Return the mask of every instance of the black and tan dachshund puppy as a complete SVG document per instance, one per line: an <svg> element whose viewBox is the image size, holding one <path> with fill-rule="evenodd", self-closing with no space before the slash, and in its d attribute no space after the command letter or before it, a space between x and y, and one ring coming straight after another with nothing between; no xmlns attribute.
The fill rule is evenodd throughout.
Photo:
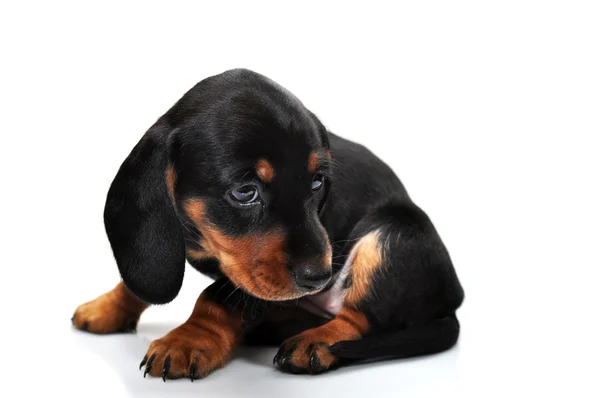
<svg viewBox="0 0 600 398"><path fill-rule="evenodd" d="M146 374L167 378L201 378L225 364L238 344L281 344L274 362L283 371L295 373L320 373L351 361L404 357L440 352L454 346L460 331L455 312L463 300L463 292L446 248L426 214L412 202L399 179L387 165L362 146L333 135L295 96L263 75L239 68L205 79L190 90L147 131L120 168L108 192L104 215L106 229L122 279L115 289L77 308L72 321L77 328L98 334L134 330L141 314L151 304L166 304L176 297L182 284L186 260L198 270L216 280L199 297L188 321L152 343L142 362Z"/></svg>

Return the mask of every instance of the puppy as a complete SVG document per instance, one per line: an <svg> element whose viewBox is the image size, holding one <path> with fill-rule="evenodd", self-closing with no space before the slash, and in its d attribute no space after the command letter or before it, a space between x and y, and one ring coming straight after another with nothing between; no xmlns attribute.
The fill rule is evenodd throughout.
<svg viewBox="0 0 600 398"><path fill-rule="evenodd" d="M111 291L78 307L72 320L76 328L97 334L134 330L141 314L151 304L166 304L176 297L182 284L186 260L199 271L216 280L200 294L189 320L151 344L139 368L145 366L144 376L197 379L226 364L237 344L282 344L273 362L284 372L318 374L351 361L404 357L441 352L456 344L460 327L455 314L464 296L448 253L427 215L411 201L403 185L388 166L363 147L332 134L295 96L268 78L248 70L236 69L205 79L190 90L147 131L120 168L108 192L104 215L106 231L123 281Z"/></svg>

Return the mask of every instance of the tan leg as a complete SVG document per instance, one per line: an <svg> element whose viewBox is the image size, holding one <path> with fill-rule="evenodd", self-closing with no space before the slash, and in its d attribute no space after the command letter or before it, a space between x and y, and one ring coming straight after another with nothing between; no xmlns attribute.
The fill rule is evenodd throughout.
<svg viewBox="0 0 600 398"><path fill-rule="evenodd" d="M329 350L330 346L341 341L360 339L367 331L369 326L366 317L358 311L348 308L343 308L337 316L329 322L319 327L307 330L284 341L274 361L282 370L292 373L321 373L337 364L337 359Z"/></svg>
<svg viewBox="0 0 600 398"><path fill-rule="evenodd" d="M143 375L149 374L153 376L173 379L187 377L193 380L207 375L212 371L225 365L228 361L234 349L241 339L242 331L242 320L240 314L232 314L218 304L208 299L204 292L198 299L191 315L185 323L170 332L165 336L152 342L140 366L147 366Z"/></svg>
<svg viewBox="0 0 600 398"><path fill-rule="evenodd" d="M76 310L72 320L75 327L89 332L101 334L119 332L125 332L135 330L138 321L141 314L149 305L138 300L121 281L115 288L92 301L80 305Z"/></svg>

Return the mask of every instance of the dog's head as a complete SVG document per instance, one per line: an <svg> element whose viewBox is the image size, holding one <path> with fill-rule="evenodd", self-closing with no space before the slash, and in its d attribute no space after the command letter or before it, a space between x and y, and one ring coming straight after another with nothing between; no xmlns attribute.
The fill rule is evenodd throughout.
<svg viewBox="0 0 600 398"><path fill-rule="evenodd" d="M296 97L264 76L245 70L233 70L204 80L189 91L146 133L122 165L109 190L105 211L105 225L121 275L126 285L140 298L151 303L167 303L176 296L182 284L186 256L218 260L221 272L240 288L257 297L267 300L288 300L319 291L331 278L331 245L319 218L326 202L331 176L331 155L325 127Z"/></svg>

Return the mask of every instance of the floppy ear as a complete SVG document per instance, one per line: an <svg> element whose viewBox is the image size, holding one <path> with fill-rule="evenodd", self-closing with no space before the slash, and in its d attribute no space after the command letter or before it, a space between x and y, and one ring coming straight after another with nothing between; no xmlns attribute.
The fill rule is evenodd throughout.
<svg viewBox="0 0 600 398"><path fill-rule="evenodd" d="M121 166L108 192L104 213L105 227L123 282L140 299L149 303L162 304L172 301L177 295L182 284L185 266L185 251L183 233L167 185L166 176L170 161L170 128L154 125L141 139Z"/></svg>

